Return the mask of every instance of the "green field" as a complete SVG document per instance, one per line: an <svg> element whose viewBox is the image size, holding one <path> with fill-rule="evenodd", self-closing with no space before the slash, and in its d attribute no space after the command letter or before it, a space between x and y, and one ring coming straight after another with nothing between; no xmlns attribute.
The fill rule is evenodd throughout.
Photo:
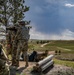
<svg viewBox="0 0 74 75"><path fill-rule="evenodd" d="M42 43L41 45L41 43L37 44L35 40L35 43L34 41L29 43L29 48L32 49L33 48L37 50L46 50L46 49L50 51L56 50L60 50L66 52L74 52L74 40L67 41L63 40L65 41L61 40L56 40L58 41L51 40L53 41L49 41L48 44L41 48Z"/></svg>
<svg viewBox="0 0 74 75"><path fill-rule="evenodd" d="M43 47L41 47L42 43L38 43L37 45L37 41L30 42L29 45L29 49L31 50L35 49L33 50L39 51L43 51L48 50L50 52L51 51L55 51L53 52L57 51L61 51L61 52L60 56L59 54L55 55L55 60L54 60L56 64L59 64L67 66L72 67L74 68L74 40L50 40L48 43L48 44ZM40 40L39 39L39 41L40 41ZM45 41L45 40L44 39L44 41Z"/></svg>
<svg viewBox="0 0 74 75"><path fill-rule="evenodd" d="M66 52L74 52L74 41L51 41L50 43L45 46L46 47L50 49L50 50L54 50L52 49L56 50L60 50Z"/></svg>

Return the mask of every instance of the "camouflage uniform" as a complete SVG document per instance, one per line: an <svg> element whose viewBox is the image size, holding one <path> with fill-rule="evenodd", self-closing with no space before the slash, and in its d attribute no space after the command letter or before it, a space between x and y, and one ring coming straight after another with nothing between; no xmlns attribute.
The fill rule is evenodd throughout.
<svg viewBox="0 0 74 75"><path fill-rule="evenodd" d="M16 54L17 52L17 40L15 38L16 33L17 32L13 31L12 38L12 66L17 66Z"/></svg>
<svg viewBox="0 0 74 75"><path fill-rule="evenodd" d="M0 44L1 47L0 52L1 52L0 55L0 75L10 75L9 72L9 68L6 64L6 60L7 60L3 53L2 49L2 45Z"/></svg>
<svg viewBox="0 0 74 75"><path fill-rule="evenodd" d="M11 37L11 31L9 29L6 36L7 42L7 57L10 53L11 55L11 48L12 50L11 46L12 48Z"/></svg>
<svg viewBox="0 0 74 75"><path fill-rule="evenodd" d="M18 42L17 49L17 60L18 62L17 63L19 67L19 60L21 51L22 52L24 57L24 59L26 62L26 66L28 66L28 57L27 53L28 47L29 33L29 29L24 25L20 25L19 23L19 27L17 31L16 37Z"/></svg>
<svg viewBox="0 0 74 75"><path fill-rule="evenodd" d="M16 61L17 63L16 59L17 47L17 39L16 41L15 36L17 31L17 27L15 26L11 26L6 29L9 30L11 34L9 36L11 39L8 38L8 39L11 44L11 45L10 49L7 50L11 52L12 60L12 66L17 66L17 65Z"/></svg>
<svg viewBox="0 0 74 75"><path fill-rule="evenodd" d="M19 66L19 62L20 52L22 51L24 56L25 62L26 60L26 65L28 65L28 58L27 53L28 47L29 33L29 28L26 27L25 24L21 26L22 25L18 24L17 25L7 28L11 33L9 36L8 40L9 39L8 43L10 41L12 45L10 46L12 46L11 49L12 47L11 53L12 51L11 55L12 53L12 64L13 66L17 66L18 67ZM15 30L17 31L14 31ZM10 35L11 35L11 36L10 37Z"/></svg>

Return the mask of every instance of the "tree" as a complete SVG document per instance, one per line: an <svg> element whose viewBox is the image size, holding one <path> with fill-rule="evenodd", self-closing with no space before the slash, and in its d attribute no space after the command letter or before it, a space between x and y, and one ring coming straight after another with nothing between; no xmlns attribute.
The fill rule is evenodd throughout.
<svg viewBox="0 0 74 75"><path fill-rule="evenodd" d="M8 26L12 16L13 11L12 13L12 7L9 1L10 0L0 0L0 25Z"/></svg>
<svg viewBox="0 0 74 75"><path fill-rule="evenodd" d="M12 7L9 1L10 0L0 0L0 36L3 36L1 37L6 36L3 34L6 34L7 30L5 29L9 24L11 22L11 18L13 13L12 10L13 12ZM4 27L2 29L2 26L6 26Z"/></svg>
<svg viewBox="0 0 74 75"><path fill-rule="evenodd" d="M39 44L39 41L36 41L37 44Z"/></svg>
<svg viewBox="0 0 74 75"><path fill-rule="evenodd" d="M55 52L56 56L58 52L57 51L56 49Z"/></svg>
<svg viewBox="0 0 74 75"><path fill-rule="evenodd" d="M19 20L23 20L21 19L25 18L24 14L25 16L24 12L26 12L30 9L29 8L28 6L24 6L25 2L25 0L0 0L0 25L2 25L7 26L11 24L9 23L14 24ZM26 24L27 24L30 22L26 21L25 20Z"/></svg>
<svg viewBox="0 0 74 75"><path fill-rule="evenodd" d="M23 14L29 10L29 7L28 6L24 6L25 2L25 0L10 0L10 2L12 6L14 11L13 10L13 14L12 21L14 25L18 20L21 20L26 17L24 15L26 14ZM25 21L27 25L29 22Z"/></svg>
<svg viewBox="0 0 74 75"><path fill-rule="evenodd" d="M21 20L26 17L24 15L26 14L23 14L29 10L29 7L28 6L24 6L25 2L25 0L0 0L0 25L4 25L6 27L11 24L14 25L15 25L15 23L19 20ZM31 22L29 21L25 21L25 24L29 24ZM7 33L7 30L6 31Z"/></svg>

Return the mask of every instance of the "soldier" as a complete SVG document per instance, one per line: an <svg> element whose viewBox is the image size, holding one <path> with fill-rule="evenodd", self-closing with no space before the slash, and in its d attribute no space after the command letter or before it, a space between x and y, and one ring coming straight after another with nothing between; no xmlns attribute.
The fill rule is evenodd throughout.
<svg viewBox="0 0 74 75"><path fill-rule="evenodd" d="M19 21L19 25L16 36L18 42L17 49L17 60L18 62L17 63L19 67L19 59L21 51L22 51L24 58L25 62L26 60L26 65L25 65L27 68L28 64L28 57L27 53L28 47L28 41L30 36L29 33L29 28L26 27L25 22L26 21Z"/></svg>
<svg viewBox="0 0 74 75"><path fill-rule="evenodd" d="M22 50L23 56L24 54L24 59L26 62L26 66L28 66L28 58L27 53L28 47L29 33L29 28L31 27L27 27L24 25L28 24L23 21L20 21L19 24L12 26L8 27L7 30L9 30L11 34L10 34L8 43L10 41L12 45L11 44L12 48L11 46L12 50L11 53L12 51L11 55L12 53L12 66L20 67L19 66L19 57Z"/></svg>
<svg viewBox="0 0 74 75"><path fill-rule="evenodd" d="M7 59L6 55L2 49L2 45L0 44L1 47L0 52L2 53L0 54L0 75L10 75L9 66L7 66L8 65L6 61L8 61L8 59ZM7 65L6 64L7 64Z"/></svg>
<svg viewBox="0 0 74 75"><path fill-rule="evenodd" d="M13 26L7 27L7 30L10 31L11 35L10 33L10 37L11 39L8 38L7 41L8 39L10 43L11 41L11 47L10 47L12 59L12 66L17 66L16 56L17 50L17 39L15 39L15 38L17 31L17 26L15 25Z"/></svg>

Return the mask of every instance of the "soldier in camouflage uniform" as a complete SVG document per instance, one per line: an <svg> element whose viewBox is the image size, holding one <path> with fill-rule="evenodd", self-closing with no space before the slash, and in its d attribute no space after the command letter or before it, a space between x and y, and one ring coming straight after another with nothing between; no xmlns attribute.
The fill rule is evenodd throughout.
<svg viewBox="0 0 74 75"><path fill-rule="evenodd" d="M19 61L20 53L22 52L24 56L24 60L26 61L26 66L28 66L28 58L27 53L28 47L29 33L29 28L24 25L26 25L24 21L20 21L19 24L12 26L11 26L6 29L10 31L10 33L9 38L7 39L9 39L8 42L9 43L11 43L11 47L12 61L12 66L14 66L18 67L19 65ZM11 42L9 42L9 41L10 41Z"/></svg>
<svg viewBox="0 0 74 75"><path fill-rule="evenodd" d="M15 39L15 38L17 31L17 26L15 25L13 26L7 27L7 30L10 31L11 35L10 33L9 35L11 39L8 38L9 42L10 40L11 45L10 50L7 51L10 51L11 49L12 62L12 66L17 66L16 54L17 52L17 39Z"/></svg>
<svg viewBox="0 0 74 75"><path fill-rule="evenodd" d="M0 52L0 75L10 75L9 68L6 64L7 59L4 55L1 48L1 52ZM1 43L0 46L2 46ZM2 48L2 47L1 47Z"/></svg>
<svg viewBox="0 0 74 75"><path fill-rule="evenodd" d="M18 62L17 63L19 67L19 62L20 54L22 51L24 58L24 59L26 63L25 67L26 66L27 68L28 64L28 57L27 53L28 47L28 41L30 36L29 33L29 29L25 26L25 22L23 21L19 21L19 25L16 36L18 42L17 49L17 60Z"/></svg>

